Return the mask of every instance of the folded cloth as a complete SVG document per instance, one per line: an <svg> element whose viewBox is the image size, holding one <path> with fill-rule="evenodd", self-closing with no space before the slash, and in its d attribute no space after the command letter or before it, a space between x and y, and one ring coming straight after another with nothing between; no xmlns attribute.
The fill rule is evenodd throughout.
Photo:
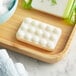
<svg viewBox="0 0 76 76"><path fill-rule="evenodd" d="M1 69L0 70L0 76L5 76Z"/></svg>
<svg viewBox="0 0 76 76"><path fill-rule="evenodd" d="M0 76L28 76L26 71L24 67L21 63L18 63L14 64L14 63L10 57L9 56L6 50L5 49L1 49L3 50L0 50ZM20 72L18 68L19 67L21 66L21 68L20 69L24 72L18 73ZM16 68L16 66L17 66L17 67Z"/></svg>
<svg viewBox="0 0 76 76"><path fill-rule="evenodd" d="M20 63L16 63L15 66L20 76L28 76L28 72L25 70L24 65Z"/></svg>

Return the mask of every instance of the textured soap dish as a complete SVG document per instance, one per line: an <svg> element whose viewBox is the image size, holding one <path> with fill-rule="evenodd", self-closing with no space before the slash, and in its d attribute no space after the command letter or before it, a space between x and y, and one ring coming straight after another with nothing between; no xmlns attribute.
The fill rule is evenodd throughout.
<svg viewBox="0 0 76 76"><path fill-rule="evenodd" d="M41 48L41 49L49 51L54 51L51 49L55 49L55 48L61 35L62 31L61 29L52 25L48 24L45 23L31 18L26 18L22 23L16 35L16 38L20 41L27 43L34 46L35 47Z"/></svg>
<svg viewBox="0 0 76 76"><path fill-rule="evenodd" d="M20 53L24 55L26 55L33 58L46 62L50 63L54 63L62 59L66 54L69 50L68 51L69 45L70 45L75 32L76 32L76 25L71 25L64 22L63 19L58 18L50 15L48 14L42 13L33 9L29 10L26 10L20 7L22 7L22 0L19 0L19 5L16 12L15 13L11 19L7 22L1 26L0 27L0 46L2 46L6 48L10 49L16 52ZM61 29L62 31L60 38L58 41L57 46L56 44L55 50L54 48L51 53L51 51L46 51L36 47L33 47L33 46L26 43L24 43L21 41L20 41L16 38L16 34L24 19L28 17L28 16L39 21L52 25Z"/></svg>

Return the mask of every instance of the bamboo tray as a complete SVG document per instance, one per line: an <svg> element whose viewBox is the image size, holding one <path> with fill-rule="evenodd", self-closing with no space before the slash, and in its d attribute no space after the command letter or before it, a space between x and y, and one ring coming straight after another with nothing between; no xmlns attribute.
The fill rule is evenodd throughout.
<svg viewBox="0 0 76 76"><path fill-rule="evenodd" d="M0 46L3 46L4 47L12 50L19 53L32 57L45 62L52 63L56 62L62 59L68 51L68 48L70 44L76 29L76 25L70 25L63 21L63 19L55 17L51 15L40 12L33 9L29 10L27 10L23 9L21 3L22 3L21 1L23 0L20 0L18 7L15 13L12 17L11 19L1 26L0 27ZM54 52L50 52L43 50L40 49L36 47L34 47L25 43L23 43L17 40L16 37L16 33L20 25L24 18L27 18L25 17L30 17L34 18L38 20L40 20L47 23L51 24L55 26L57 26L61 28L63 32L62 33L61 40L60 38L59 42L54 50Z"/></svg>

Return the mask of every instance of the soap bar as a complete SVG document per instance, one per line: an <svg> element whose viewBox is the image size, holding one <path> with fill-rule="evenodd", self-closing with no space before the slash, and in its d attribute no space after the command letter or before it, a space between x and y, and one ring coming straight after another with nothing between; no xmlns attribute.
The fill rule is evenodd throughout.
<svg viewBox="0 0 76 76"><path fill-rule="evenodd" d="M75 2L74 1L76 0L59 0L55 1L58 2L54 5L51 4L50 0L32 0L32 4L31 4L34 9L42 11L50 14L64 18L68 18L69 14L70 16L71 9L72 7Z"/></svg>
<svg viewBox="0 0 76 76"><path fill-rule="evenodd" d="M30 18L26 18L22 23L19 29L16 34L16 38L20 41L27 43L39 48L45 49L49 51L48 49L55 49L56 46L61 35L62 31L60 28L54 26L40 21Z"/></svg>

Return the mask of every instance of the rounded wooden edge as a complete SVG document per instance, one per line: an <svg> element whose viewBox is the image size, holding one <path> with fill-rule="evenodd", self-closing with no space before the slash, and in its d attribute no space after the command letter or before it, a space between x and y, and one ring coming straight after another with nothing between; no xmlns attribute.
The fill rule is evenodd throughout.
<svg viewBox="0 0 76 76"><path fill-rule="evenodd" d="M49 55L46 55L45 56L41 53L38 52L38 53L34 51L33 53L33 50L29 48L26 48L26 51L25 51L25 48L23 47L21 48L19 47L19 45L17 45L15 46L15 44L11 43L11 45L9 45L9 41L8 44L4 44L0 42L0 45L8 49L12 50L12 51L17 52L23 54L24 55L30 56L31 57L42 61L47 63L55 63L59 61L68 53L69 50L68 50L69 47L76 30L76 25L74 27L73 31L72 32L68 41L65 47L61 52L53 55L51 55L49 56ZM27 50L31 50L32 52L29 51ZM6 42L7 43L7 41ZM2 40L3 41L3 40ZM5 42L5 41L4 41ZM14 46L13 46L14 45ZM19 48L18 47L19 47Z"/></svg>
<svg viewBox="0 0 76 76"><path fill-rule="evenodd" d="M67 43L65 47L60 53L52 55L50 55L50 57L47 55L43 56L43 54L39 54L36 52L37 53L33 52L35 53L32 52L32 54L30 53L31 54L25 53L20 51L20 53L21 53L28 56L38 59L44 62L50 63L54 63L59 61L67 54L69 50L68 49L72 40L76 30L76 25L75 25L73 30L70 36L70 38L69 38Z"/></svg>

